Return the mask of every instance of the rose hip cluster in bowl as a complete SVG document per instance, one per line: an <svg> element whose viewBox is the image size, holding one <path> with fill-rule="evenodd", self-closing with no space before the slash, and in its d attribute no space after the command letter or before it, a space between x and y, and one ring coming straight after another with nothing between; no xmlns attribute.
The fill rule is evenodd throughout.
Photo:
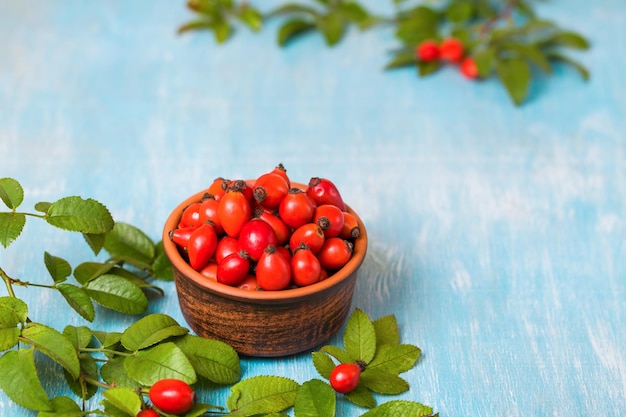
<svg viewBox="0 0 626 417"><path fill-rule="evenodd" d="M331 181L313 177L308 185L291 182L281 165L254 180L229 181L217 178L208 188L190 196L175 207L166 220L163 231L163 248L172 265L178 298L182 313L189 326L200 336L225 341L243 355L271 357L290 355L314 348L324 343L342 327L349 313L358 273L366 254L368 241L366 230L359 216L345 203Z"/></svg>
<svg viewBox="0 0 626 417"><path fill-rule="evenodd" d="M352 256L355 239L360 236L360 228L355 215L349 212L336 186L328 178L312 177L307 185L292 183L281 163L272 170L253 180L227 180L223 178L215 179L199 200L191 203L182 210L177 227L169 232L169 237L177 246L181 254L191 267L205 277L223 284L247 290L275 291L308 286L323 281L346 264Z"/></svg>

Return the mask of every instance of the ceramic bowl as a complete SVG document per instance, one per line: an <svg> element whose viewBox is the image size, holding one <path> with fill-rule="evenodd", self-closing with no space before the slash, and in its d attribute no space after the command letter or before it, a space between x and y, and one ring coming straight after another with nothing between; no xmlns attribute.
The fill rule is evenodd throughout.
<svg viewBox="0 0 626 417"><path fill-rule="evenodd" d="M357 219L361 234L354 242L353 255L346 265L325 280L309 286L278 291L251 291L225 285L206 278L194 269L184 260L175 244L169 238L169 232L177 227L183 209L190 204L201 200L204 191L191 196L172 211L165 224L163 234L163 244L166 255L172 264L179 303L184 317L190 327L197 335L226 342L242 355L262 357L273 357L290 355L310 350L323 344L341 328L349 313L358 272L367 251L367 236L365 227L356 213L348 206L348 210Z"/></svg>

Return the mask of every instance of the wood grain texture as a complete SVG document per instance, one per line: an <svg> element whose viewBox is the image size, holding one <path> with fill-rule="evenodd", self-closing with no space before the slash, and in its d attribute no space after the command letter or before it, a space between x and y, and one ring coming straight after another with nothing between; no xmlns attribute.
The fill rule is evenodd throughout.
<svg viewBox="0 0 626 417"><path fill-rule="evenodd" d="M541 15L586 34L594 46L579 58L590 68L593 77L586 85L568 68L556 67L553 75L533 83L529 103L514 109L498 82L468 83L450 68L422 81L411 70L381 71L395 42L387 29L353 34L330 50L314 34L281 50L275 44L276 20L258 35L241 28L226 46L217 47L209 33L175 36L175 27L190 18L182 2L135 0L22 2L0 0L0 177L16 177L27 191L24 207L74 194L104 201L116 219L136 225L158 240L166 217L179 202L218 176L252 178L282 162L294 180L305 182L314 175L332 178L366 225L370 243L355 290L353 303L374 318L395 313L405 342L418 345L424 353L416 368L404 374L412 388L400 397L430 404L443 416L619 416L626 410L626 182L625 55L623 28L626 12L622 0L555 0L537 5ZM81 237L61 232L29 219L22 236L8 250L0 249L0 264L10 275L34 282L47 282L42 251L68 259L72 265L93 257ZM119 331L137 319L98 309L93 325L78 318L57 293L33 288L16 288L17 294L28 302L32 319L56 327L71 324ZM242 375L279 374L303 381L317 376L307 354L283 359L244 359ZM164 285L166 297L152 299L150 310L183 320L173 283ZM41 377L50 395L68 394L59 370L42 357ZM12 404L0 393L0 416L28 417L37 415ZM209 403L224 404L229 389L204 387L201 398ZM363 412L340 400L337 416L354 416ZM391 7L377 0L365 2L381 14ZM267 8L282 2L267 0Z"/></svg>

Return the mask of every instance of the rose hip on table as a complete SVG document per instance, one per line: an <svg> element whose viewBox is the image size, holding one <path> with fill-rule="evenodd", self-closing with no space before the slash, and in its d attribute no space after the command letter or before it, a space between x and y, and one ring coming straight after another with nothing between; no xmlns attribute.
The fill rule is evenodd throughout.
<svg viewBox="0 0 626 417"><path fill-rule="evenodd" d="M331 276L348 262L352 256L355 240L360 237L358 221L345 203L338 188L330 179L317 176L311 177L308 183L292 183L284 166L280 164L274 168L261 174L255 179L226 179L218 177L207 185L202 201L195 202L183 209L177 228L170 231L169 236L189 265L209 280L247 290L275 291L312 285Z"/></svg>

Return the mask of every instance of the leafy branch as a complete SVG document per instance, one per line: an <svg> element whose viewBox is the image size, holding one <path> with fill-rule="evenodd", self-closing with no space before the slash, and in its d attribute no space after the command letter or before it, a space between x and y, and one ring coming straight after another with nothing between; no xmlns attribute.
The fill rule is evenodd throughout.
<svg viewBox="0 0 626 417"><path fill-rule="evenodd" d="M188 0L187 6L197 17L180 27L179 33L202 29L212 31L218 44L227 42L239 22L256 32L261 30L265 21L275 18L284 18L277 32L277 42L281 47L304 35L314 32L320 33L329 47L341 42L350 27L363 30L379 27L391 27L399 46L393 50L385 70L409 67L416 68L420 78L432 74L446 64L445 60L426 60L419 56L418 47L425 41L440 43L446 39L458 40L462 46L463 62L454 62L469 79L485 79L494 77L500 81L514 104L519 106L527 99L532 79L540 75L551 75L555 64L564 64L576 70L585 81L590 77L588 69L563 51L569 49L584 51L590 47L588 40L576 31L561 28L556 23L540 18L534 9L531 0L447 0L438 2L436 6L423 4L411 5L409 0L392 0L395 7L395 14L391 16L378 16L371 13L356 0L316 0L314 4L292 1L265 13L245 1L223 0Z"/></svg>

